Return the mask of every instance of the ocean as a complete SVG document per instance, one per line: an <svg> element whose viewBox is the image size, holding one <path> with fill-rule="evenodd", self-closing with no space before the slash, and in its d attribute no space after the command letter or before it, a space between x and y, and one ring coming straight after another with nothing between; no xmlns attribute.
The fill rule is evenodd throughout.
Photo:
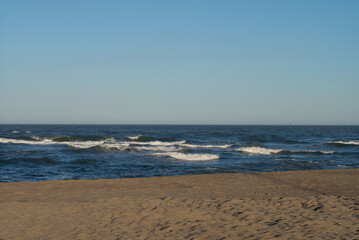
<svg viewBox="0 0 359 240"><path fill-rule="evenodd" d="M0 182L42 181L47 180L132 178L141 177L183 175L213 173L232 173L322 169L359 168L359 126L266 126L174 125L0 125Z"/></svg>

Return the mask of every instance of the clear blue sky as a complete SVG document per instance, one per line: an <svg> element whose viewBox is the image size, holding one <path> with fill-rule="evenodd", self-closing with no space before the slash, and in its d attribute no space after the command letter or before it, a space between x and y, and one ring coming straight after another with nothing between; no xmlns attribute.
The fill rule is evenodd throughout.
<svg viewBox="0 0 359 240"><path fill-rule="evenodd" d="M0 0L0 123L59 123L180 124L359 124L359 1L251 1L213 1L205 0L155 1L146 0L110 1L106 0L90 1L65 1Z"/></svg>

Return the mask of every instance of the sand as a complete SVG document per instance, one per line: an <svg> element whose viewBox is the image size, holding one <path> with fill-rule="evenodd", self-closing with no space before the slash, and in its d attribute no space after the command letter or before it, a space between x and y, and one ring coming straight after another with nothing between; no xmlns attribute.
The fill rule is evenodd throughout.
<svg viewBox="0 0 359 240"><path fill-rule="evenodd" d="M217 174L129 179L99 180L75 180L11 183L0 183L0 239L154 239L359 239L359 169L347 169L345 170L324 170L239 174Z"/></svg>

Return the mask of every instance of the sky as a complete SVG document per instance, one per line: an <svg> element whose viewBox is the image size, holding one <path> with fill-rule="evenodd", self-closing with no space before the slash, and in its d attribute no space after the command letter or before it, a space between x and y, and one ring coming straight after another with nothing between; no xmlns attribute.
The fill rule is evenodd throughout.
<svg viewBox="0 0 359 240"><path fill-rule="evenodd" d="M359 125L359 1L338 0L264 1L253 0L243 1L182 0L178 1L142 0L115 1L67 0L56 1L14 0L0 0L0 123L41 124L47 123L64 124L288 124Z"/></svg>

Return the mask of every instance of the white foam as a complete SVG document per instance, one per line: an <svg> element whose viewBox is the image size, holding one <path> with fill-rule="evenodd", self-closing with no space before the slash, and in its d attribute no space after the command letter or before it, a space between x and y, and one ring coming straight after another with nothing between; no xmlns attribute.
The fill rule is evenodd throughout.
<svg viewBox="0 0 359 240"><path fill-rule="evenodd" d="M274 149L270 149L259 147L243 147L235 150L238 151L243 152L245 153L255 155L267 155L276 154L281 152L300 153L316 153L328 154L332 154L336 153L333 151L329 151L313 150L292 150Z"/></svg>
<svg viewBox="0 0 359 240"><path fill-rule="evenodd" d="M354 140L352 141L340 141L330 142L333 143L339 144L352 145L359 145L359 141Z"/></svg>
<svg viewBox="0 0 359 240"><path fill-rule="evenodd" d="M166 152L179 150L175 146L185 143L185 141L175 142L162 142L158 141L148 142L131 142L123 141L117 142L114 138L110 138L100 141L63 141L61 142L53 141L53 138L43 138L34 136L31 138L35 140L26 140L16 139L0 138L0 143L24 144L35 145L65 145L76 148L84 149L99 146L107 148L111 148L115 149L124 150L131 146L138 150L151 151L157 151Z"/></svg>
<svg viewBox="0 0 359 240"><path fill-rule="evenodd" d="M68 146L76 148L85 149L97 146L104 144L104 141L83 141L79 142L59 142L60 144L64 144Z"/></svg>
<svg viewBox="0 0 359 240"><path fill-rule="evenodd" d="M155 151L166 152L170 152L178 150L176 147L172 146L138 146L134 148L138 150L151 151Z"/></svg>
<svg viewBox="0 0 359 240"><path fill-rule="evenodd" d="M136 136L132 136L126 137L129 139L133 140L137 140L142 136L140 135Z"/></svg>
<svg viewBox="0 0 359 240"><path fill-rule="evenodd" d="M238 151L243 152L245 153L255 155L266 155L275 154L280 152L284 150L280 149L270 149L259 147L243 147L235 150Z"/></svg>
<svg viewBox="0 0 359 240"><path fill-rule="evenodd" d="M219 155L213 154L189 154L174 152L168 152L164 153L155 153L152 155L159 156L165 156L181 160L188 161L206 161L215 160L219 159Z"/></svg>
<svg viewBox="0 0 359 240"><path fill-rule="evenodd" d="M18 139L14 139L0 138L0 143L8 143L19 144L23 144L40 145L44 145L57 144L51 140L47 139L40 141L34 141Z"/></svg>
<svg viewBox="0 0 359 240"><path fill-rule="evenodd" d="M123 151L129 148L130 145L128 143L122 142L107 142L102 144L99 146L104 147L110 149L115 149Z"/></svg>
<svg viewBox="0 0 359 240"><path fill-rule="evenodd" d="M333 154L336 152L332 151L328 151L312 150L292 150L289 152L296 153L316 153L329 154Z"/></svg>
<svg viewBox="0 0 359 240"><path fill-rule="evenodd" d="M84 149L86 148L90 148L96 146L101 145L105 143L105 141L84 141L64 142L57 142L50 139L42 139L38 137L33 137L36 141L27 140L15 139L0 138L0 143L5 143L20 144L39 145L66 145L71 147Z"/></svg>
<svg viewBox="0 0 359 240"><path fill-rule="evenodd" d="M225 144L227 145L201 145L191 144L187 144L185 140L180 141L171 142L155 141L142 142L132 141L127 142L132 145L140 145L159 146L180 146L190 148L228 148L232 146L232 145ZM133 140L138 140L143 135L139 135L137 136L131 136L127 137L128 139Z"/></svg>
<svg viewBox="0 0 359 240"><path fill-rule="evenodd" d="M336 152L334 151L320 151L321 153L326 154L333 154Z"/></svg>
<svg viewBox="0 0 359 240"><path fill-rule="evenodd" d="M17 134L21 132L15 130L13 131L12 132L12 133Z"/></svg>
<svg viewBox="0 0 359 240"><path fill-rule="evenodd" d="M115 141L117 141L113 138L107 138L107 139L100 141L79 141L63 142L59 142L59 144L63 144L67 145L71 147L83 149L90 148L97 146L102 146L109 147L116 144ZM120 147L124 147L123 145Z"/></svg>
<svg viewBox="0 0 359 240"><path fill-rule="evenodd" d="M160 146L172 146L184 144L186 141L169 142L153 141L149 141L151 142L126 142L132 145L143 145Z"/></svg>
<svg viewBox="0 0 359 240"><path fill-rule="evenodd" d="M179 145L182 145L180 146L191 148L220 148L222 149L229 148L233 145L227 145L229 144L225 145L200 145L190 144L184 143Z"/></svg>

